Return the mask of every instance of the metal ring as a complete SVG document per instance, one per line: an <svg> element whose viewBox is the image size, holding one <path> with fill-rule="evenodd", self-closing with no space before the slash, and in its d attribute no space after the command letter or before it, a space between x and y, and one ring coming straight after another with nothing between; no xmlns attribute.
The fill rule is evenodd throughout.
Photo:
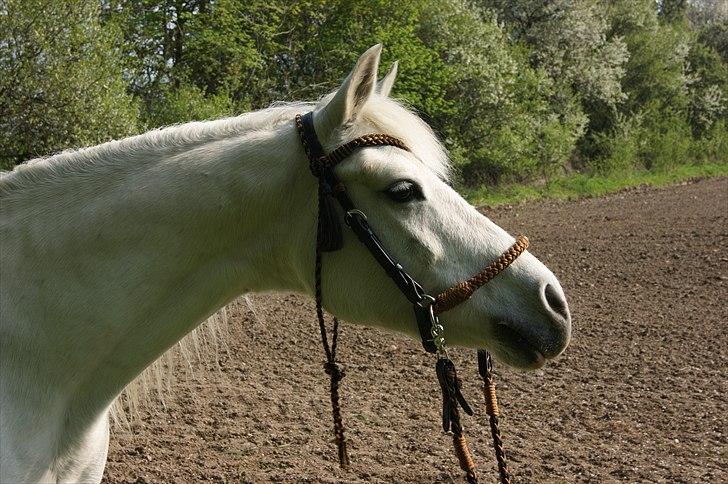
<svg viewBox="0 0 728 484"><path fill-rule="evenodd" d="M432 307L436 301L436 299L432 296L428 294L423 294L421 299L417 304L421 307L423 308Z"/></svg>
<svg viewBox="0 0 728 484"><path fill-rule="evenodd" d="M368 222L367 216L361 210L355 209L351 209L346 212L345 217L345 221L350 227L351 223L350 221L352 217L356 215L362 219L366 222Z"/></svg>

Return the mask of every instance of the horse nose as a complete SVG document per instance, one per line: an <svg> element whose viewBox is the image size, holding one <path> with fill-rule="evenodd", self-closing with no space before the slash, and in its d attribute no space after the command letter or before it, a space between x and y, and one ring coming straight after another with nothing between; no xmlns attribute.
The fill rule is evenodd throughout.
<svg viewBox="0 0 728 484"><path fill-rule="evenodd" d="M570 322L570 314L564 293L561 289L551 284L546 284L542 290L542 300L549 311L563 318L564 322Z"/></svg>

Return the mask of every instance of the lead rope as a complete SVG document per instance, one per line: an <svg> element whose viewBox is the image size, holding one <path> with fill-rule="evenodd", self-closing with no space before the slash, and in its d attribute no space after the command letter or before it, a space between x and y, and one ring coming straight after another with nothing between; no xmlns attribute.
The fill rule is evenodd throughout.
<svg viewBox="0 0 728 484"><path fill-rule="evenodd" d="M339 383L345 375L342 367L336 362L336 353L338 342L339 319L334 316L333 320L332 337L331 345L329 342L322 305L322 252L321 248L322 224L320 216L317 228L317 239L315 257L315 290L316 312L323 346L326 356L326 361L324 365L325 372L330 376L330 399L331 399L335 438L340 466L345 469L350 463L347 449L347 445L344 433L345 429L341 415L339 392ZM324 193L322 183L319 183L318 195L320 207L323 202Z"/></svg>
<svg viewBox="0 0 728 484"><path fill-rule="evenodd" d="M486 412L489 417L489 421L499 473L501 484L510 484L510 475L507 466L506 459L499 427L499 411L497 401L495 385L492 368L492 361L490 353L486 350L478 350L478 370L483 382L483 392L486 405Z"/></svg>
<svg viewBox="0 0 728 484"><path fill-rule="evenodd" d="M344 468L348 467L349 461L339 400L339 382L346 375L336 360L339 320L333 317L332 340L329 344L322 304L322 290L321 275L323 250L337 250L336 239L341 234L324 233L322 215L335 217L328 186L321 175L322 166L333 166L351 153L354 148L369 146L384 146L389 145L407 149L401 141L388 135L376 134L363 136L343 145L327 156L313 156L302 126L302 117L299 113L295 119L297 129L310 164L311 171L318 180L318 216L315 261L315 288L316 310L322 342L326 356L325 370L330 376L330 392L335 435L340 466ZM437 374L443 395L443 429L453 433L453 444L461 469L465 471L468 484L478 484L474 462L463 433L458 405L468 414L474 414L461 393L461 382L456 373L454 364L448 357L443 335L444 329L437 321L437 315L452 308L470 298L474 292L492 279L511 264L529 245L528 238L519 235L515 244L482 271L469 279L455 285L438 295L436 299L431 298L432 334L437 349L438 359L436 366ZM492 361L487 350L478 350L479 372L484 382L483 390L493 438L501 484L510 484L510 476L507 469L498 422L498 410L492 371ZM313 140L319 152L323 150L313 132Z"/></svg>
<svg viewBox="0 0 728 484"><path fill-rule="evenodd" d="M460 405L467 414L472 416L473 412L463 397L461 390L461 382L456 373L454 363L448 358L443 342L437 350L441 352L436 365L437 376L441 387L443 400L443 408L442 412L443 428L445 432L451 431L453 435L453 445L460 467L466 474L466 479L469 484L477 484L478 480L475 471L475 465L469 448L463 433L458 405ZM499 427L499 414L495 386L493 377L491 356L487 350L478 350L478 370L483 382L483 391L486 408L486 414L488 415L501 484L511 484Z"/></svg>

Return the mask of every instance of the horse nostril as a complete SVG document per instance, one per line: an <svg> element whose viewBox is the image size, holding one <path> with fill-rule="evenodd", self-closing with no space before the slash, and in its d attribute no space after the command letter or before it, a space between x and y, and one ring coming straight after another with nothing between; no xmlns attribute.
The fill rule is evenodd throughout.
<svg viewBox="0 0 728 484"><path fill-rule="evenodd" d="M551 310L559 315L568 321L569 319L569 313L566 301L562 293L554 288L551 284L547 284L544 289L544 295L547 303Z"/></svg>

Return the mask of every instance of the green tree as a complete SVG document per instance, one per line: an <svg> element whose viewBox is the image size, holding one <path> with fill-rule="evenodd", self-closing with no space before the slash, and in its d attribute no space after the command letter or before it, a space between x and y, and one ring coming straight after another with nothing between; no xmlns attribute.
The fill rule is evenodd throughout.
<svg viewBox="0 0 728 484"><path fill-rule="evenodd" d="M728 124L728 65L714 49L698 41L693 43L687 58L687 65L686 72L689 78L688 92L689 100L689 115L690 123L696 136L700 136L709 131L721 119Z"/></svg>
<svg viewBox="0 0 728 484"><path fill-rule="evenodd" d="M723 0L692 0L688 2L687 15L691 22L698 27L702 27L711 24L718 24L728 22L728 3Z"/></svg>
<svg viewBox="0 0 728 484"><path fill-rule="evenodd" d="M728 3L723 0L693 0L690 4L688 11L688 16L698 33L698 41L705 45L714 49L722 58L725 63L728 64Z"/></svg>
<svg viewBox="0 0 728 484"><path fill-rule="evenodd" d="M716 97L712 87L699 80L706 73L697 66L691 71L690 56L694 46L694 35L685 21L660 21L661 12L652 0L603 0L611 21L611 35L623 38L629 49L629 58L622 84L627 99L605 129L589 140L589 153L595 166L600 169L627 168L636 166L650 169L654 167L667 168L678 163L692 161L697 141L692 136L713 125L716 117L722 112L722 98ZM702 50L695 50L695 58L708 61Z"/></svg>
<svg viewBox="0 0 728 484"><path fill-rule="evenodd" d="M102 28L98 20L99 8L95 2L84 0L70 0L62 2L48 2L41 0L6 0L0 3L0 168L9 168L14 164L33 157L50 154L61 149L95 144L135 132L137 109L131 97L126 93L117 46L118 30Z"/></svg>
<svg viewBox="0 0 728 484"><path fill-rule="evenodd" d="M70 0L63 2L0 0L0 161L7 163L70 146L94 143L142 129L196 119L212 118L267 106L275 100L315 99L335 88L361 52L375 43L384 43L383 65L402 60L394 94L419 112L441 136L460 170L462 183L473 184L544 178L568 169L655 166L688 159L698 146L712 158L719 158L727 120L728 4L722 0L412 0L396 5L387 0L121 0Z"/></svg>
<svg viewBox="0 0 728 484"><path fill-rule="evenodd" d="M479 13L463 1L449 0L446 8L442 8L442 3L432 4L423 21L424 37L430 39L451 73L446 88L446 100L454 107L433 119L444 133L454 159L462 168L463 182L472 185L483 183L494 184L504 181L522 180L548 176L561 170L567 162L582 131L586 120L582 112L577 108L563 112L554 103L554 83L543 69L530 67L528 53L522 46L510 43L507 35L490 12Z"/></svg>
<svg viewBox="0 0 728 484"><path fill-rule="evenodd" d="M689 4L689 0L658 0L658 4L660 16L668 23L675 22L683 22L687 19L687 15Z"/></svg>
<svg viewBox="0 0 728 484"><path fill-rule="evenodd" d="M620 36L609 36L610 26L609 17L597 0L484 0L480 2L483 9L494 11L500 20L504 21L512 39L522 44L528 53L531 66L545 71L552 85L550 103L562 124L570 121L574 126L575 139L581 151L573 151L570 164L578 168L585 164L583 151L589 148L589 140L597 133L610 129L610 125L626 98L622 84L629 55L626 44Z"/></svg>
<svg viewBox="0 0 728 484"><path fill-rule="evenodd" d="M728 63L728 21L720 23L714 23L703 28L699 34L698 40L705 45L713 48L722 58L724 63Z"/></svg>
<svg viewBox="0 0 728 484"><path fill-rule="evenodd" d="M282 1L242 0L123 0L105 6L104 17L108 25L117 25L124 31L128 75L132 92L143 100L148 111L155 104L167 102L169 95L184 86L189 93L195 88L205 96L229 95L240 110L250 109L259 92L270 86L260 86L257 82L266 77L267 63L273 61L276 53L276 36L286 9Z"/></svg>
<svg viewBox="0 0 728 484"><path fill-rule="evenodd" d="M620 84L628 54L626 46L619 37L607 37L609 26L608 18L596 0L556 0L546 2L542 0L488 0L481 2L484 8L493 10L501 20L505 21L510 33L515 39L528 45L533 66L543 68L556 83L562 85L564 89L571 89L585 105L596 103L600 106L614 107L625 98Z"/></svg>

